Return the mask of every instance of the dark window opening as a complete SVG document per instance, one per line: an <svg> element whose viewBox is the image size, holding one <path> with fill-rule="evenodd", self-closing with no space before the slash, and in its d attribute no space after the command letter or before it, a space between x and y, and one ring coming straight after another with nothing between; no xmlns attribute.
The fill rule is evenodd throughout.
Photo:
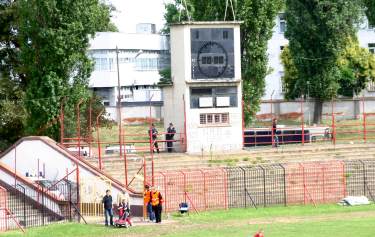
<svg viewBox="0 0 375 237"><path fill-rule="evenodd" d="M223 39L228 39L228 31L223 31Z"/></svg>

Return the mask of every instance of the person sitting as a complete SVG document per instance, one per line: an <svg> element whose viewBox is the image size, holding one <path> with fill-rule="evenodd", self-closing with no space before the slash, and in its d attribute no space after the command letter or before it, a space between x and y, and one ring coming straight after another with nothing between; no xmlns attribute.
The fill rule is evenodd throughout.
<svg viewBox="0 0 375 237"><path fill-rule="evenodd" d="M130 217L130 206L126 199L123 199L119 204L118 208L119 214L119 219L122 220L126 221L126 222L128 225L132 226L132 223Z"/></svg>

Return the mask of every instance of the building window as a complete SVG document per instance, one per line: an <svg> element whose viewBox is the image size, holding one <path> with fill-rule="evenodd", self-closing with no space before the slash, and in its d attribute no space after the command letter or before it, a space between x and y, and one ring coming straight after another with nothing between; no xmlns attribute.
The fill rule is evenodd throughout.
<svg viewBox="0 0 375 237"><path fill-rule="evenodd" d="M196 88L191 88L190 93L190 107L193 108L200 108L203 106L200 106L200 100L202 103L202 98L203 98L207 99L204 101L208 101L207 98L211 98L212 104L212 105L208 107L237 107L238 104L238 100L237 87L223 87L203 88L200 87ZM207 106L203 107L207 108Z"/></svg>
<svg viewBox="0 0 375 237"><path fill-rule="evenodd" d="M113 71L114 69L114 67L113 58L94 58L95 66L95 70L98 71Z"/></svg>
<svg viewBox="0 0 375 237"><path fill-rule="evenodd" d="M200 124L203 125L228 125L229 123L229 113L203 113L205 114L200 114Z"/></svg>
<svg viewBox="0 0 375 237"><path fill-rule="evenodd" d="M284 33L286 30L286 22L285 13L281 13L280 15L279 13L279 31L280 33Z"/></svg>
<svg viewBox="0 0 375 237"><path fill-rule="evenodd" d="M137 58L135 62L136 62L136 70L139 71L147 71L158 70L159 66L158 65L159 63L157 58Z"/></svg>
<svg viewBox="0 0 375 237"><path fill-rule="evenodd" d="M367 86L367 90L371 92L375 92L375 82L373 81L369 81L371 82L368 82Z"/></svg>
<svg viewBox="0 0 375 237"><path fill-rule="evenodd" d="M224 30L226 31L223 31L223 39L228 39L228 31Z"/></svg>
<svg viewBox="0 0 375 237"><path fill-rule="evenodd" d="M195 31L195 39L199 39L199 31L197 31L199 30Z"/></svg>
<svg viewBox="0 0 375 237"><path fill-rule="evenodd" d="M375 43L369 43L368 46L370 52L374 54L375 54Z"/></svg>

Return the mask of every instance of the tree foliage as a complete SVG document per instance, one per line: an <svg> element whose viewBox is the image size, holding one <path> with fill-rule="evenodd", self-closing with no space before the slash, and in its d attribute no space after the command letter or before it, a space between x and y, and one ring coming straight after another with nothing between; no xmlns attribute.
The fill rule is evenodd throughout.
<svg viewBox="0 0 375 237"><path fill-rule="evenodd" d="M2 63L1 73L4 79L10 81L9 85L18 85L24 93L17 99L22 99L22 108L26 111L23 121L25 131L19 131L19 134L34 135L47 135L57 139L59 133L58 118L60 111L60 105L65 97L65 112L66 120L75 120L75 107L79 100L87 101L91 95L88 89L88 79L93 68L93 64L87 54L90 39L99 31L108 31L116 29L110 21L111 7L106 5L99 0L70 0L64 1L46 0L42 1L34 0L0 1L1 10L0 17L2 21L0 34L1 54L6 56ZM72 125L66 128L71 131L76 127Z"/></svg>
<svg viewBox="0 0 375 237"><path fill-rule="evenodd" d="M265 78L268 71L267 62L268 64L267 47L268 40L272 37L272 30L275 24L275 18L283 6L283 0L238 0L234 2L235 19L244 22L241 26L241 49L242 65L243 93L245 116L246 123L249 123L259 109L261 98L265 91ZM174 2L166 5L166 12L165 17L167 24L187 20L187 11L183 9L187 7L192 19L196 21L205 21L224 20L225 10L226 5L225 1L209 0L186 0L187 6L183 5L181 0L174 0ZM233 15L230 6L227 10L227 20L233 20ZM163 31L168 32L168 27Z"/></svg>
<svg viewBox="0 0 375 237"><path fill-rule="evenodd" d="M368 51L367 49L360 47L358 41L349 38L349 43L342 53L337 62L340 75L337 82L339 87L337 93L338 95L351 97L359 94L362 90L366 88L367 83L371 81L375 81L375 56ZM286 99L290 99L302 96L301 92L297 84L299 80L298 77L298 72L290 53L289 47L285 47L281 55L281 60L284 67L284 75L282 79L287 88L285 95ZM309 92L303 96L308 96Z"/></svg>
<svg viewBox="0 0 375 237"><path fill-rule="evenodd" d="M364 0L364 6L366 10L366 15L368 19L370 24L374 26L375 24L375 1L373 0Z"/></svg>
<svg viewBox="0 0 375 237"><path fill-rule="evenodd" d="M294 93L290 94L290 98L292 99L305 95L309 92L309 96L316 99L316 104L314 112L314 123L320 122L322 109L322 104L324 100L328 100L337 96L339 88L340 72L337 62L343 51L346 47L348 38L354 38L356 31L355 27L359 20L360 5L358 2L349 0L314 0L310 1L286 0L286 13L287 25L286 36L289 40L289 47L291 56L295 65L298 79L294 82L292 90Z"/></svg>

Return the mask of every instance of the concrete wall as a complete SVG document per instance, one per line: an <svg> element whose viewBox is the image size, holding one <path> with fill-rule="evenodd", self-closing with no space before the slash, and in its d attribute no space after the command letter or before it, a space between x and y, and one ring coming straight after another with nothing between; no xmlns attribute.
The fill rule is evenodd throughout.
<svg viewBox="0 0 375 237"><path fill-rule="evenodd" d="M150 116L150 106L146 105L141 105L137 106L126 106L121 108L121 115L122 119L133 118L149 118ZM152 118L161 119L164 117L164 112L163 105L152 105L151 108L151 116ZM106 106L106 111L108 114L108 118L109 118L116 121L117 119L117 108L108 106L107 108Z"/></svg>

